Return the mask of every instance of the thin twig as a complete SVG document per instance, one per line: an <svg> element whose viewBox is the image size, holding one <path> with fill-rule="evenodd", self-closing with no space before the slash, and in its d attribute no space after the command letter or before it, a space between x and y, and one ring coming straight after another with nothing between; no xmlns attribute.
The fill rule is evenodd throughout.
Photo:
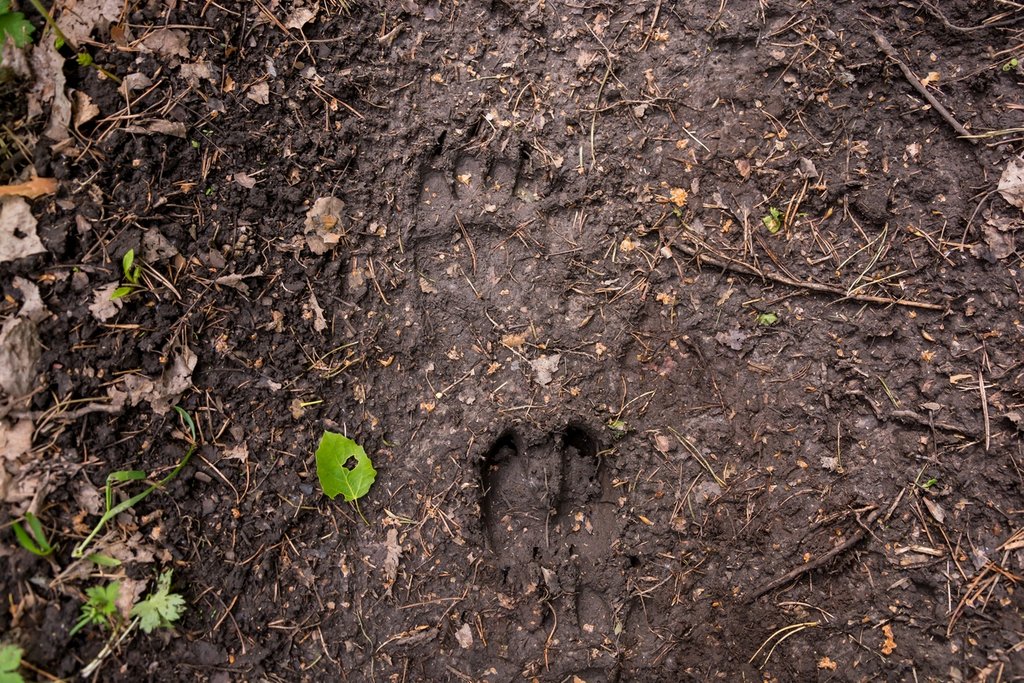
<svg viewBox="0 0 1024 683"><path fill-rule="evenodd" d="M1010 11L991 17L981 24L973 26L961 26L954 24L932 3L926 0L921 3L925 7L937 18L942 22L945 27L953 31L965 33L1008 26L1020 20L1021 16L1013 16L1014 12Z"/></svg>
<svg viewBox="0 0 1024 683"><path fill-rule="evenodd" d="M929 310L944 311L948 307L944 305L905 299L898 299L861 294L847 295L843 289L812 281L802 281L762 271L749 264L718 253L712 256L686 244L676 244L677 248L700 261L730 272L737 272L755 276L788 286L823 293L837 295L839 301L847 300L888 305L896 305ZM707 249L706 245L699 243Z"/></svg>
<svg viewBox="0 0 1024 683"><path fill-rule="evenodd" d="M978 378L979 393L981 401L984 424L985 450L987 453L990 449L991 435L990 421L987 400L987 395L982 372L979 369Z"/></svg>
<svg viewBox="0 0 1024 683"><path fill-rule="evenodd" d="M775 589L785 585L809 572L828 564L832 559L853 547L866 537L868 528L880 514L880 510L874 509L859 529L844 542L815 559L791 570L779 578L769 581L756 590L746 599L748 603Z"/></svg>
<svg viewBox="0 0 1024 683"><path fill-rule="evenodd" d="M977 141L971 137L971 133L958 122L952 115L928 90L908 66L901 60L893 46L881 32L873 32L873 37L879 48L892 60L898 65L907 80L927 101L938 114L962 137L970 140L975 145Z"/></svg>

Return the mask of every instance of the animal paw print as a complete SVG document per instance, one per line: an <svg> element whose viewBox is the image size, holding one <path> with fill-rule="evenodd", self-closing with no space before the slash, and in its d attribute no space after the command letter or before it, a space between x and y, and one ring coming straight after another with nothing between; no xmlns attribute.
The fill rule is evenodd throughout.
<svg viewBox="0 0 1024 683"><path fill-rule="evenodd" d="M419 205L419 228L427 230L452 227L457 220L467 224L491 223L502 224L507 217L520 218L525 216L530 204L539 200L538 185L529 174L524 172L521 159L499 158L489 161L483 157L464 155L456 158L451 167L443 170L429 169L423 174Z"/></svg>
<svg viewBox="0 0 1024 683"><path fill-rule="evenodd" d="M576 661L570 652L591 653L602 650L610 659L602 664L615 668L612 644L617 640L617 624L626 618L615 609L626 610L623 570L612 561L618 530L613 492L596 436L583 425L571 424L562 431L528 443L517 430L503 432L484 455L481 465L481 526L500 584L498 591L504 604L519 611L512 620L541 635L546 646L551 629L557 627L566 672L577 674L595 663L585 656ZM503 646L530 648L532 640L509 632ZM502 643L502 634L496 634L496 640Z"/></svg>

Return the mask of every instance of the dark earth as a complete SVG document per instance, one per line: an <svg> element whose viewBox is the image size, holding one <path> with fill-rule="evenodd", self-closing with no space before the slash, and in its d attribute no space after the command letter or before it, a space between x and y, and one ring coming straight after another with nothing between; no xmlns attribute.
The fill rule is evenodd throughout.
<svg viewBox="0 0 1024 683"><path fill-rule="evenodd" d="M8 398L6 424L32 420L32 454L3 461L0 634L24 648L25 680L72 679L101 652L109 635L95 626L70 636L87 588L117 578L142 590L167 568L188 606L176 628L129 635L93 675L103 681L1024 681L1024 313L1021 209L996 190L1004 170L1023 149L1024 13L1012 2L833 2L757 0L611 2L382 0L236 3L129 0L83 42L122 87L92 69L64 66L76 113L62 142L47 136L48 109L32 112L29 81L5 85L3 184L53 176L59 190L31 202L46 253L1 264L5 320L26 301L15 276L37 285L47 313L37 324L42 350L29 396ZM187 451L187 430L172 404L196 418L198 450L179 476L106 526L95 547L124 561L115 569L73 559L70 551L95 525L106 475L129 468L164 477ZM358 507L321 494L313 455L324 429L348 434L372 457L378 478ZM9 528L31 505L60 547L49 560L22 551ZM140 255L142 286L104 313L128 248ZM88 11L84 0L54 7L60 20Z"/></svg>

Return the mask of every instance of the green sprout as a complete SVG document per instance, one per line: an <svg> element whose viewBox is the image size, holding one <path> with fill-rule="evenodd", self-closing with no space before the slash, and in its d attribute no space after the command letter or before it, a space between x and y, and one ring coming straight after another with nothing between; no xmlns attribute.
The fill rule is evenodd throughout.
<svg viewBox="0 0 1024 683"><path fill-rule="evenodd" d="M1017 69L1019 65L1019 61L1017 57L1013 57L1006 62L1002 66L1002 72L1008 72L1013 71Z"/></svg>
<svg viewBox="0 0 1024 683"><path fill-rule="evenodd" d="M86 592L88 599L81 607L81 616L68 635L72 636L86 626L92 624L105 628L114 629L117 625L117 608L116 604L120 591L120 583L115 581L103 586L95 586L88 588Z"/></svg>
<svg viewBox="0 0 1024 683"><path fill-rule="evenodd" d="M191 434L191 442L184 457L166 477L148 487L134 496L114 505L113 500L114 484L148 479L146 472L139 470L127 470L112 472L107 478L105 490L105 512L86 538L72 550L72 558L79 559L85 556L85 551L108 522L143 500L156 490L163 487L175 478L185 466L198 446L194 422L187 412L175 405L174 408L188 427Z"/></svg>
<svg viewBox="0 0 1024 683"><path fill-rule="evenodd" d="M629 427L626 421L619 419L613 419L608 421L606 427L612 432L614 439L619 439L625 437L629 431Z"/></svg>
<svg viewBox="0 0 1024 683"><path fill-rule="evenodd" d="M756 317L756 321L758 325L769 327L778 324L780 320L779 315L773 312L764 312L758 314Z"/></svg>
<svg viewBox="0 0 1024 683"><path fill-rule="evenodd" d="M174 624L182 615L185 605L185 599L179 594L170 592L172 570L166 570L158 578L156 591L150 594L143 600L135 604L131 611L131 616L136 617L139 627L147 634L158 628L172 628Z"/></svg>
<svg viewBox="0 0 1024 683"><path fill-rule="evenodd" d="M114 300L126 297L141 287L141 283L142 271L140 266L135 263L135 256L134 249L129 249L122 258L122 268L124 281L128 284L118 287L111 295L111 299Z"/></svg>
<svg viewBox="0 0 1024 683"><path fill-rule="evenodd" d="M9 644L4 644L0 646L0 683L23 683L24 680L18 671L21 665L22 651L20 647ZM0 0L0 4L4 1Z"/></svg>
<svg viewBox="0 0 1024 683"><path fill-rule="evenodd" d="M54 552L54 548L50 543L37 517L31 512L26 512L25 521L28 527L27 531L18 521L13 522L12 527L18 542L23 548L31 553L40 557L48 557Z"/></svg>
<svg viewBox="0 0 1024 683"><path fill-rule="evenodd" d="M771 234L776 234L782 230L783 226L783 215L776 207L769 207L768 214L762 217L762 222Z"/></svg>

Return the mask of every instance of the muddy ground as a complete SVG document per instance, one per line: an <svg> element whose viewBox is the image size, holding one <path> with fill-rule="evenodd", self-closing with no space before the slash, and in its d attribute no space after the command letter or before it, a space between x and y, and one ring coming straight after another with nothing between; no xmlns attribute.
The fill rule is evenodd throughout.
<svg viewBox="0 0 1024 683"><path fill-rule="evenodd" d="M1010 3L838 2L425 2L417 0L230 3L118 2L112 16L87 1L58 3L60 20L89 15L87 47L122 86L87 68L64 65L71 121L54 127L53 93L27 82L6 91L4 183L53 176L59 190L31 202L45 252L2 264L5 319L15 319L36 285L45 310L34 315L42 347L27 396L7 400L5 430L32 429L32 452L5 456L0 632L25 649L25 678L75 678L107 642L98 627L71 635L86 588L116 578L141 590L168 567L189 608L175 629L133 634L103 661L98 680L319 681L1024 680L1024 378L1020 186L1006 171L1021 150L1024 15ZM187 431L171 404L195 416L200 447L181 475L110 524L95 547L124 561L115 569L74 560L70 551L96 523L106 475L129 468L164 476L186 452ZM321 495L312 454L324 429L346 433L365 447L379 474L359 508ZM61 548L48 560L20 550L8 526L32 506ZM141 255L141 286L111 304L128 248Z"/></svg>

